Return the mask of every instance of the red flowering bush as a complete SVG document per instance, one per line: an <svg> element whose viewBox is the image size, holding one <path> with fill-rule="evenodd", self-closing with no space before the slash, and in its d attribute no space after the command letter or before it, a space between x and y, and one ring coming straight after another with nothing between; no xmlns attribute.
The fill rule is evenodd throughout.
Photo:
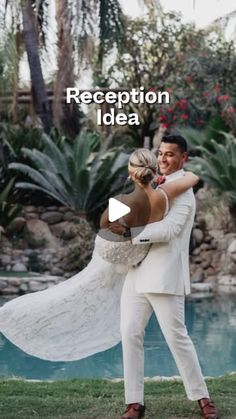
<svg viewBox="0 0 236 419"><path fill-rule="evenodd" d="M159 122L166 128L172 127L178 124L186 123L190 118L190 113L188 107L188 103L187 99L184 98L180 100L177 100L169 106L163 106L160 110Z"/></svg>
<svg viewBox="0 0 236 419"><path fill-rule="evenodd" d="M205 126L208 121L208 118L203 119L200 115L195 112L194 105L194 101L190 99L183 98L179 100L175 100L175 102L168 106L162 106L160 110L159 117L159 122L166 128L185 125L190 125L201 128L201 127ZM209 92L203 92L203 103L205 98L207 98L206 109L211 107L214 109L211 113L211 117L216 117L218 114L233 132L236 130L236 114L235 109L233 105L233 99L228 95L216 95L216 89L215 91L215 95Z"/></svg>
<svg viewBox="0 0 236 419"><path fill-rule="evenodd" d="M207 125L210 120L220 115L227 125L228 129L235 130L236 82L236 51L233 43L226 42L215 33L198 29L188 24L182 24L179 16L172 13L158 13L158 17L153 15L143 19L129 20L126 34L126 41L119 50L115 64L107 69L107 79L112 83L127 89L138 88L143 85L147 91L151 89L158 91L169 91L172 102L168 105L149 104L127 105L127 112L138 112L141 128L135 128L139 133L141 139L145 136L150 134L150 126L157 122L169 128L174 126L191 126L195 128L201 128Z"/></svg>

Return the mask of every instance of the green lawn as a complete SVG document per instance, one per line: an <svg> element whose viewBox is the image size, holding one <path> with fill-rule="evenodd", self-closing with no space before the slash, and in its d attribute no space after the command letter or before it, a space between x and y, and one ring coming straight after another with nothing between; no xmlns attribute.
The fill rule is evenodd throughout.
<svg viewBox="0 0 236 419"><path fill-rule="evenodd" d="M119 419L124 407L123 394L123 382L116 383L103 380L68 380L52 382L28 382L20 380L2 380L0 382L0 418L22 419L45 418L75 419L79 418L90 419ZM200 417L197 402L191 402L186 399L182 383L174 381L145 383L145 397L147 410L146 419L163 419L186 418L192 419ZM208 381L208 386L211 394L220 410L222 419L236 418L236 375L230 375Z"/></svg>

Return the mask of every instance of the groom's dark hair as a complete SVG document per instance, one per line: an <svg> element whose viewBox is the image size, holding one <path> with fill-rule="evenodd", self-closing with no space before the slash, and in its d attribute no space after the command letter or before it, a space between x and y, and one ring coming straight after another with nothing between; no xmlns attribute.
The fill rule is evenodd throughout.
<svg viewBox="0 0 236 419"><path fill-rule="evenodd" d="M167 134L163 136L161 142L175 144L177 144L181 152L187 152L188 150L187 143L184 137L180 135L176 134Z"/></svg>

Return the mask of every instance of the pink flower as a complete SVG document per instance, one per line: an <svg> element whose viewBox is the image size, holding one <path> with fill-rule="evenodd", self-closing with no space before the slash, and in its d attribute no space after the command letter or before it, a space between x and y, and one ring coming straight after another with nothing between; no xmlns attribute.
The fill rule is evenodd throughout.
<svg viewBox="0 0 236 419"><path fill-rule="evenodd" d="M222 95L220 96L219 96L215 99L219 102L217 103L221 103L221 102L230 100L232 98L228 95Z"/></svg>
<svg viewBox="0 0 236 419"><path fill-rule="evenodd" d="M219 91L219 86L217 82L216 84L215 84L213 89L215 93L218 93Z"/></svg>
<svg viewBox="0 0 236 419"><path fill-rule="evenodd" d="M233 107L234 106L228 106L227 109L227 113L230 114L234 113L235 111Z"/></svg>
<svg viewBox="0 0 236 419"><path fill-rule="evenodd" d="M201 125L204 124L204 120L200 119L198 119L197 122L197 124Z"/></svg>
<svg viewBox="0 0 236 419"><path fill-rule="evenodd" d="M180 104L180 106L182 110L186 110L187 108L187 100L185 99L181 99Z"/></svg>
<svg viewBox="0 0 236 419"><path fill-rule="evenodd" d="M193 79L193 76L192 75L188 75L186 78L186 80L188 83L192 83Z"/></svg>
<svg viewBox="0 0 236 419"><path fill-rule="evenodd" d="M187 114L181 114L180 117L182 120L186 120L190 118L189 117Z"/></svg>
<svg viewBox="0 0 236 419"><path fill-rule="evenodd" d="M166 122L167 121L167 117L165 115L161 115L159 118L160 122Z"/></svg>

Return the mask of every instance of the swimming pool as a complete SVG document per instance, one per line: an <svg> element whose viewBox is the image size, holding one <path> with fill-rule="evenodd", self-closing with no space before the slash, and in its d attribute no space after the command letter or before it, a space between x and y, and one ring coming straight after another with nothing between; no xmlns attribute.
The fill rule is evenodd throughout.
<svg viewBox="0 0 236 419"><path fill-rule="evenodd" d="M229 372L236 371L236 295L221 294L211 298L186 299L186 323L191 337L196 347L204 376L217 376ZM84 378L122 378L122 356L120 344L111 349L79 361L67 362L52 362L44 361L26 354L9 342L4 336L0 334L0 377L7 377L15 376L30 379L41 379L56 380L79 377ZM179 375L174 362L154 316L153 315L146 330L145 341L145 376L149 377L158 376L168 376Z"/></svg>

